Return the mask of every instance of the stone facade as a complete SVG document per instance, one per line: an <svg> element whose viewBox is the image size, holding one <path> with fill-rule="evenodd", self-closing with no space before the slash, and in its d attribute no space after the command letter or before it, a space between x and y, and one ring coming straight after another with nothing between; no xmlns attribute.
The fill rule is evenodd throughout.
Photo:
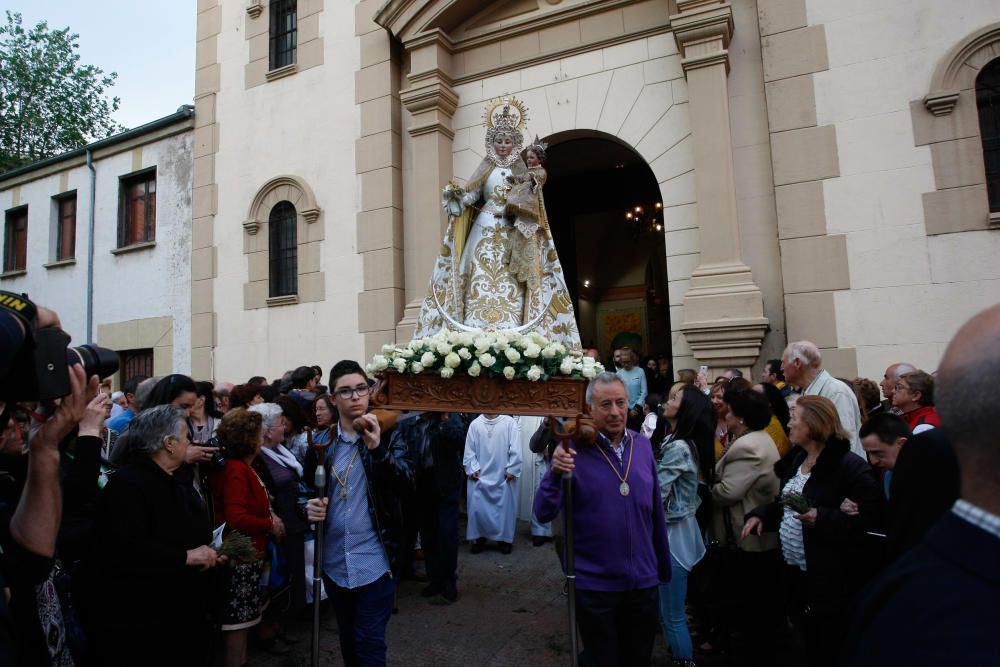
<svg viewBox="0 0 1000 667"><path fill-rule="evenodd" d="M194 172L192 365L197 376L241 380L253 371L272 376L302 362L329 366L340 358L366 358L383 343L408 340L445 224L438 192L449 179L468 177L483 156L481 114L486 99L514 94L531 108L530 131L554 144L572 137L612 137L638 154L655 174L664 208L664 238L675 367L753 367L779 355L787 340L807 338L818 342L835 374L878 377L888 362L903 358L931 370L958 323L1000 295L995 261L1000 238L983 203L983 177L968 76L946 78L954 61L976 68L1000 51L993 36L1000 10L988 0L969 0L958 13L932 0L828 3L821 0L507 0L299 1L300 53L295 69L267 71L267 1L200 0ZM297 194L309 212L299 208L299 295L272 303L265 297L266 234L248 231L267 222L260 209ZM944 81L958 93L951 114L934 115L950 102ZM269 187L287 177L287 191Z"/></svg>

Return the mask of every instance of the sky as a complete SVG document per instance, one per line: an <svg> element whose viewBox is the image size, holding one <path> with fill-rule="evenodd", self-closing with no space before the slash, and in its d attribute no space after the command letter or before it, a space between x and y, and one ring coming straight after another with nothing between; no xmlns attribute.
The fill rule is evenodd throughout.
<svg viewBox="0 0 1000 667"><path fill-rule="evenodd" d="M51 30L68 27L78 35L80 61L119 74L115 85L106 91L109 97L118 96L121 101L119 109L114 115L116 121L129 129L174 113L180 105L193 103L197 0L6 0L4 9L22 13L25 30L31 28L40 20L46 20Z"/></svg>

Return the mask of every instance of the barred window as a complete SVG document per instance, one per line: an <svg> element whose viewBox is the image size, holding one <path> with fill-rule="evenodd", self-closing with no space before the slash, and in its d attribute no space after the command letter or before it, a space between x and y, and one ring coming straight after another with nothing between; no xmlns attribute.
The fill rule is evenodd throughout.
<svg viewBox="0 0 1000 667"><path fill-rule="evenodd" d="M4 241L4 253L3 272L26 270L26 263L28 206L23 206L15 209L7 210L5 218Z"/></svg>
<svg viewBox="0 0 1000 667"><path fill-rule="evenodd" d="M153 370L154 354L152 349L136 349L128 350L118 351L120 363L120 378L126 380L137 375L142 375L150 378L154 375Z"/></svg>
<svg viewBox="0 0 1000 667"><path fill-rule="evenodd" d="M297 29L297 0L271 0L270 9L270 54L269 69L273 70L296 63Z"/></svg>
<svg viewBox="0 0 1000 667"><path fill-rule="evenodd" d="M269 293L270 297L293 295L297 293L297 215L294 206L285 200L275 205L270 212L268 223L269 229Z"/></svg>
<svg viewBox="0 0 1000 667"><path fill-rule="evenodd" d="M976 94L983 154L990 212L1000 212L1000 57L988 63L980 72L976 80Z"/></svg>
<svg viewBox="0 0 1000 667"><path fill-rule="evenodd" d="M155 240L156 190L156 170L152 169L138 174L121 178L120 194L118 247L124 247L135 244Z"/></svg>
<svg viewBox="0 0 1000 667"><path fill-rule="evenodd" d="M77 196L75 192L56 197L56 261L71 259L75 257L76 219Z"/></svg>

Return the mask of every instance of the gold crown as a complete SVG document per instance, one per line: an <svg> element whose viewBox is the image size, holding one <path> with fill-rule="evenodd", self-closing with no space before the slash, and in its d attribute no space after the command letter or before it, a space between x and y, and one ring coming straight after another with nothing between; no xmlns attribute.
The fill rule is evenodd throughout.
<svg viewBox="0 0 1000 667"><path fill-rule="evenodd" d="M501 97L490 100L487 104L484 115L484 126L489 129L504 129L517 130L521 132L525 130L528 117L528 107L521 101L513 97Z"/></svg>

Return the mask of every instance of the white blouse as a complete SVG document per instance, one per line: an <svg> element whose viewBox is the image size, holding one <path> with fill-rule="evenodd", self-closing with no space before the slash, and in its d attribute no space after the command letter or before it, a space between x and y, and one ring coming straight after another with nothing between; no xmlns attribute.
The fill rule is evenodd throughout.
<svg viewBox="0 0 1000 667"><path fill-rule="evenodd" d="M802 571L806 571L806 562L803 538L803 523L794 517L799 513L785 505L779 531L782 552L784 559L787 564L799 567ZM782 492L782 496L794 493L801 493L811 473L803 473L800 465L796 473L788 482Z"/></svg>

